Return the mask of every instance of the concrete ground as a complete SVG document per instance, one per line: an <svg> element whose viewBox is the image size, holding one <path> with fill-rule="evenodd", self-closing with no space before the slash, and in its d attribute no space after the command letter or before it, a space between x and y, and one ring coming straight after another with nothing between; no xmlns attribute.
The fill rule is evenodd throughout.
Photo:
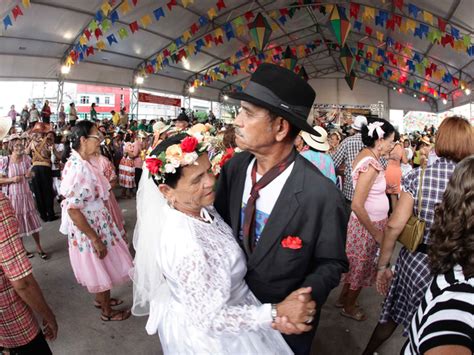
<svg viewBox="0 0 474 355"><path fill-rule="evenodd" d="M58 340L50 343L53 353L60 355L99 354L103 355L142 354L162 354L158 336L148 336L145 331L146 317L134 317L122 322L104 322L100 320L100 310L93 308L93 296L87 292L85 288L77 284L69 261L66 237L59 233L59 221L44 224L41 237L43 247L50 255L50 259L45 261L36 256L31 259L35 276L48 302L56 315L59 326ZM313 346L312 354L360 354L366 344L377 321L383 299L372 289L364 289L359 300L369 318L364 322L357 322L340 316L339 310L333 306L339 292L339 288L332 292L323 310L320 324ZM134 200L118 200L124 212L127 232L130 238L132 237L136 213ZM405 340L401 335L400 328L389 341L379 351L380 355L398 354ZM132 287L131 283L111 291L112 295L125 301L124 306L132 306ZM25 245L28 250L34 251L34 244L32 238L25 238Z"/></svg>

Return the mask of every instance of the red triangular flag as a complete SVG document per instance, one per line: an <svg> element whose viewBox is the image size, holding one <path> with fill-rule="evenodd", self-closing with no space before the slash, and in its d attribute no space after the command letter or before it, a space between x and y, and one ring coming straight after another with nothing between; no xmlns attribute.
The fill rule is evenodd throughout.
<svg viewBox="0 0 474 355"><path fill-rule="evenodd" d="M94 32L96 39L98 40L101 35L102 37L102 32L100 28L96 28Z"/></svg>
<svg viewBox="0 0 474 355"><path fill-rule="evenodd" d="M226 8L226 6L223 0L218 0L216 4L217 9L220 10L224 8Z"/></svg>
<svg viewBox="0 0 474 355"><path fill-rule="evenodd" d="M404 1L402 0L393 0L393 2L394 6L398 8L402 11L403 11L403 7Z"/></svg>
<svg viewBox="0 0 474 355"><path fill-rule="evenodd" d="M351 3L350 6L350 17L352 17L356 19L358 19L358 15L360 10L360 4L355 3Z"/></svg>
<svg viewBox="0 0 474 355"><path fill-rule="evenodd" d="M445 32L446 32L446 26L447 22L442 19L438 17L438 26L440 30L440 31Z"/></svg>
<svg viewBox="0 0 474 355"><path fill-rule="evenodd" d="M129 24L130 29L132 32L133 33L134 33L139 30L138 22L136 21L133 22Z"/></svg>
<svg viewBox="0 0 474 355"><path fill-rule="evenodd" d="M173 7L177 5L177 0L170 0L167 4L168 9L171 11Z"/></svg>
<svg viewBox="0 0 474 355"><path fill-rule="evenodd" d="M91 34L89 30L87 28L84 32L84 34L89 41L91 37Z"/></svg>
<svg viewBox="0 0 474 355"><path fill-rule="evenodd" d="M246 20L249 21L253 18L254 18L254 15L252 11L247 11L249 12L246 12L244 16L245 16Z"/></svg>
<svg viewBox="0 0 474 355"><path fill-rule="evenodd" d="M14 20L16 20L18 16L23 15L23 14L20 7L17 4L12 10L12 15L13 13Z"/></svg>
<svg viewBox="0 0 474 355"><path fill-rule="evenodd" d="M138 0L132 0L133 5L136 6L138 2Z"/></svg>

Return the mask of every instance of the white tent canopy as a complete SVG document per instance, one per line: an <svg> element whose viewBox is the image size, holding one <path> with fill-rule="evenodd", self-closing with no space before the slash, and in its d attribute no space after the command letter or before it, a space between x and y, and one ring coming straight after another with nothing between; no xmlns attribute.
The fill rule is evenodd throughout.
<svg viewBox="0 0 474 355"><path fill-rule="evenodd" d="M167 4L171 1L139 0L135 7L130 0L110 0L111 7L121 13L120 18L102 38L105 42L108 34L115 33L118 41L99 52L94 34L88 45L93 45L95 53L74 66L64 80L127 87L134 86L134 77L140 69L170 45L203 16L207 18L209 9L216 9L216 0L175 1L177 5L168 10ZM23 13L6 30L2 27L0 35L0 80L59 80L61 76L60 68L106 0L31 0L31 6L25 9L18 0L5 0L0 3L0 13L4 19L18 3ZM304 66L309 76L311 85L318 91L317 102L326 103L375 103L380 99L390 108L442 111L446 108L440 101L430 97L424 102L413 98L413 94L421 95L416 90L408 89L401 95L393 91L394 82L363 72L357 72L359 79L353 91L348 88L344 78L344 70L339 59L339 52L325 45L309 55L299 60L298 65ZM226 7L217 12L215 18L193 35L189 43L206 36L230 21L250 11L263 14L274 27L269 44L277 46L295 46L319 39L323 44L336 40L328 21L329 14L324 14L314 6L296 4L308 1L225 0ZM142 88L188 96L187 86L196 78L207 73L209 69L223 63L252 39L246 30L242 35L230 40L224 39L223 44L202 49L198 54L189 56L187 63L170 61L170 65L155 73L147 75ZM410 3L434 16L434 28L438 17L459 29L462 35L473 36L474 20L474 0L446 0L442 1L420 0L406 1L402 12L388 0L362 0L357 1L335 1L319 2L326 5L335 3L345 6L348 18L350 3L365 5L394 14L410 18L407 7ZM466 83L470 88L473 84L474 66L472 58L465 52L458 52L447 46L446 48L401 32L372 26L381 33L409 46L420 55ZM244 70L238 75L224 77L196 90L193 97L219 101L223 92L248 80L251 71ZM440 79L418 76L410 72L408 77L427 82L433 87L450 94L450 106L457 106L469 101L470 97ZM387 43L379 43L374 35L366 36L363 32L351 31L347 41L350 47L362 42L387 50ZM293 17L288 17L284 25L272 16L274 11L293 6L298 8ZM123 40L118 39L117 32L120 27L126 27L130 35ZM167 15L156 21L152 12L161 6ZM145 29L140 19L150 13L152 21ZM132 34L128 26L138 20L139 30ZM126 1L131 10L123 15L120 8ZM417 24L425 21L420 13ZM390 68L390 63L386 63L386 68Z"/></svg>

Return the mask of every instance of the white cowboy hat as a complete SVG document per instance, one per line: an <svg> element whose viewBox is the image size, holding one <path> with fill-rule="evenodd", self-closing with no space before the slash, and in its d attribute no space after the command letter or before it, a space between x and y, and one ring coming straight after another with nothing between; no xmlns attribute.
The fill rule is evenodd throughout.
<svg viewBox="0 0 474 355"><path fill-rule="evenodd" d="M326 130L322 127L318 126L314 126L313 129L320 134L320 137L315 136L303 131L301 135L306 144L307 144L314 149L319 151L326 152L330 149L329 142L328 144L327 134Z"/></svg>
<svg viewBox="0 0 474 355"><path fill-rule="evenodd" d="M8 117L1 117L0 120L0 140L2 140L8 133L12 125L12 120Z"/></svg>
<svg viewBox="0 0 474 355"><path fill-rule="evenodd" d="M359 131L363 128L361 127L368 124L367 118L365 116L359 115L355 117L352 125L350 126L354 129Z"/></svg>

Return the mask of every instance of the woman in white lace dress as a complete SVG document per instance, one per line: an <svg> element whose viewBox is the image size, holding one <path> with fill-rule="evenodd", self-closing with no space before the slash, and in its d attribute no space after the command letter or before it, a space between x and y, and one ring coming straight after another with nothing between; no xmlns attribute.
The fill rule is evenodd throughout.
<svg viewBox="0 0 474 355"><path fill-rule="evenodd" d="M292 354L291 350L278 331L272 329L272 312L270 304L261 304L249 289L244 280L246 272L246 260L229 227L211 206L214 199L214 179L204 143L184 134L179 134L163 142L155 148L146 162L137 197L137 224L134 236L134 244L136 251L134 275L134 315L149 315L146 329L149 334L159 334L164 354Z"/></svg>

